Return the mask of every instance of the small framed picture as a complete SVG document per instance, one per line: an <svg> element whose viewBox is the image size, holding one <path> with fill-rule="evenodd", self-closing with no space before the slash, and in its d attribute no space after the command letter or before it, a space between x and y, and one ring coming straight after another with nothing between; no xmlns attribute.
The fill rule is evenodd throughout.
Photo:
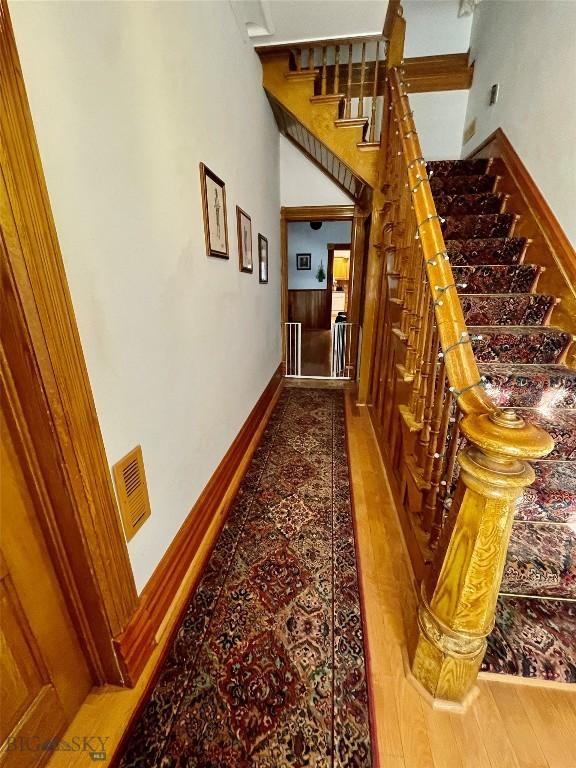
<svg viewBox="0 0 576 768"><path fill-rule="evenodd" d="M298 270L311 270L311 253L296 253L296 264Z"/></svg>
<svg viewBox="0 0 576 768"><path fill-rule="evenodd" d="M240 271L249 273L253 272L252 236L251 218L238 206L236 206L237 218L237 228Z"/></svg>
<svg viewBox="0 0 576 768"><path fill-rule="evenodd" d="M229 259L226 201L225 186L224 182L202 163L200 163L200 172L205 238L207 255L220 258Z"/></svg>
<svg viewBox="0 0 576 768"><path fill-rule="evenodd" d="M259 283L268 283L268 242L267 238L260 234L258 234L258 244L259 266Z"/></svg>

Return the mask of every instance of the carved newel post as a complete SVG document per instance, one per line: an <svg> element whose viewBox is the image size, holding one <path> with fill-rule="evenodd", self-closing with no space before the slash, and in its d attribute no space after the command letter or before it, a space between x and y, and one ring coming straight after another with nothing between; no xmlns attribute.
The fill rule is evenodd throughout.
<svg viewBox="0 0 576 768"><path fill-rule="evenodd" d="M497 598L503 572L516 503L524 488L534 481L534 471L525 461L547 455L554 447L553 439L542 430L526 423L511 410L507 409L490 414L471 414L461 420L461 429L469 444L459 455L460 472L457 488L430 576L422 585L418 617L418 638L411 665L413 675L436 701L465 704L471 693L486 649L486 638L493 626Z"/></svg>

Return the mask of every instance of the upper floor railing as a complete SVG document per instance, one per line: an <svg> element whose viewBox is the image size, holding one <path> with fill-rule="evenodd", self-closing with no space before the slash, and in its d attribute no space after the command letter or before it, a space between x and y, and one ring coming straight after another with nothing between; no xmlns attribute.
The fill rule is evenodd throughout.
<svg viewBox="0 0 576 768"><path fill-rule="evenodd" d="M381 36L358 36L348 38L320 40L294 44L284 44L257 48L260 54L283 51L290 52L290 72L304 74L311 73L315 81L315 97L339 100L339 117L341 121L364 121L364 143L375 144L379 143L386 69L386 40Z"/></svg>

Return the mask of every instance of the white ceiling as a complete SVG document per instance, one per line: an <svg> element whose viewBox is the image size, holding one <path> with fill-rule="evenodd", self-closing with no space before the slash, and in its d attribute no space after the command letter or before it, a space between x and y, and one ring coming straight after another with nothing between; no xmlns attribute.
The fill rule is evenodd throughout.
<svg viewBox="0 0 576 768"><path fill-rule="evenodd" d="M354 36L368 34L378 35L382 33L388 4L387 0L230 0L238 19L242 17L250 37L256 46L269 44Z"/></svg>
<svg viewBox="0 0 576 768"><path fill-rule="evenodd" d="M256 46L361 35L378 35L382 33L388 4L387 0L229 0L243 34ZM403 0L404 15L407 22L405 53L407 57L468 51L473 15L459 16L461 0Z"/></svg>

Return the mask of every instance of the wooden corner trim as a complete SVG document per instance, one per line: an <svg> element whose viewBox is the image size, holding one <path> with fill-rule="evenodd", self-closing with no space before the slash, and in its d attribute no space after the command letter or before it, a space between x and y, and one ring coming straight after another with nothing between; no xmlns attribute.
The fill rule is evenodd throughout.
<svg viewBox="0 0 576 768"><path fill-rule="evenodd" d="M576 283L576 252L565 233L541 191L507 136L503 129L499 127L480 144L467 155L467 159L477 157L488 145L494 145L494 150L490 154L500 158L515 181L521 194L534 215L535 222L542 232L559 262L569 271L572 281Z"/></svg>
<svg viewBox="0 0 576 768"><path fill-rule="evenodd" d="M219 516L218 534L224 523L235 492L246 469L256 445L252 445L254 439L264 428L283 385L281 364L273 375L224 457L216 469L140 595L138 607L127 627L114 641L127 685L134 686L157 644L157 634L163 625L178 594L183 581L213 521ZM197 575L189 589L190 595L198 582L218 533L213 541L205 550Z"/></svg>

